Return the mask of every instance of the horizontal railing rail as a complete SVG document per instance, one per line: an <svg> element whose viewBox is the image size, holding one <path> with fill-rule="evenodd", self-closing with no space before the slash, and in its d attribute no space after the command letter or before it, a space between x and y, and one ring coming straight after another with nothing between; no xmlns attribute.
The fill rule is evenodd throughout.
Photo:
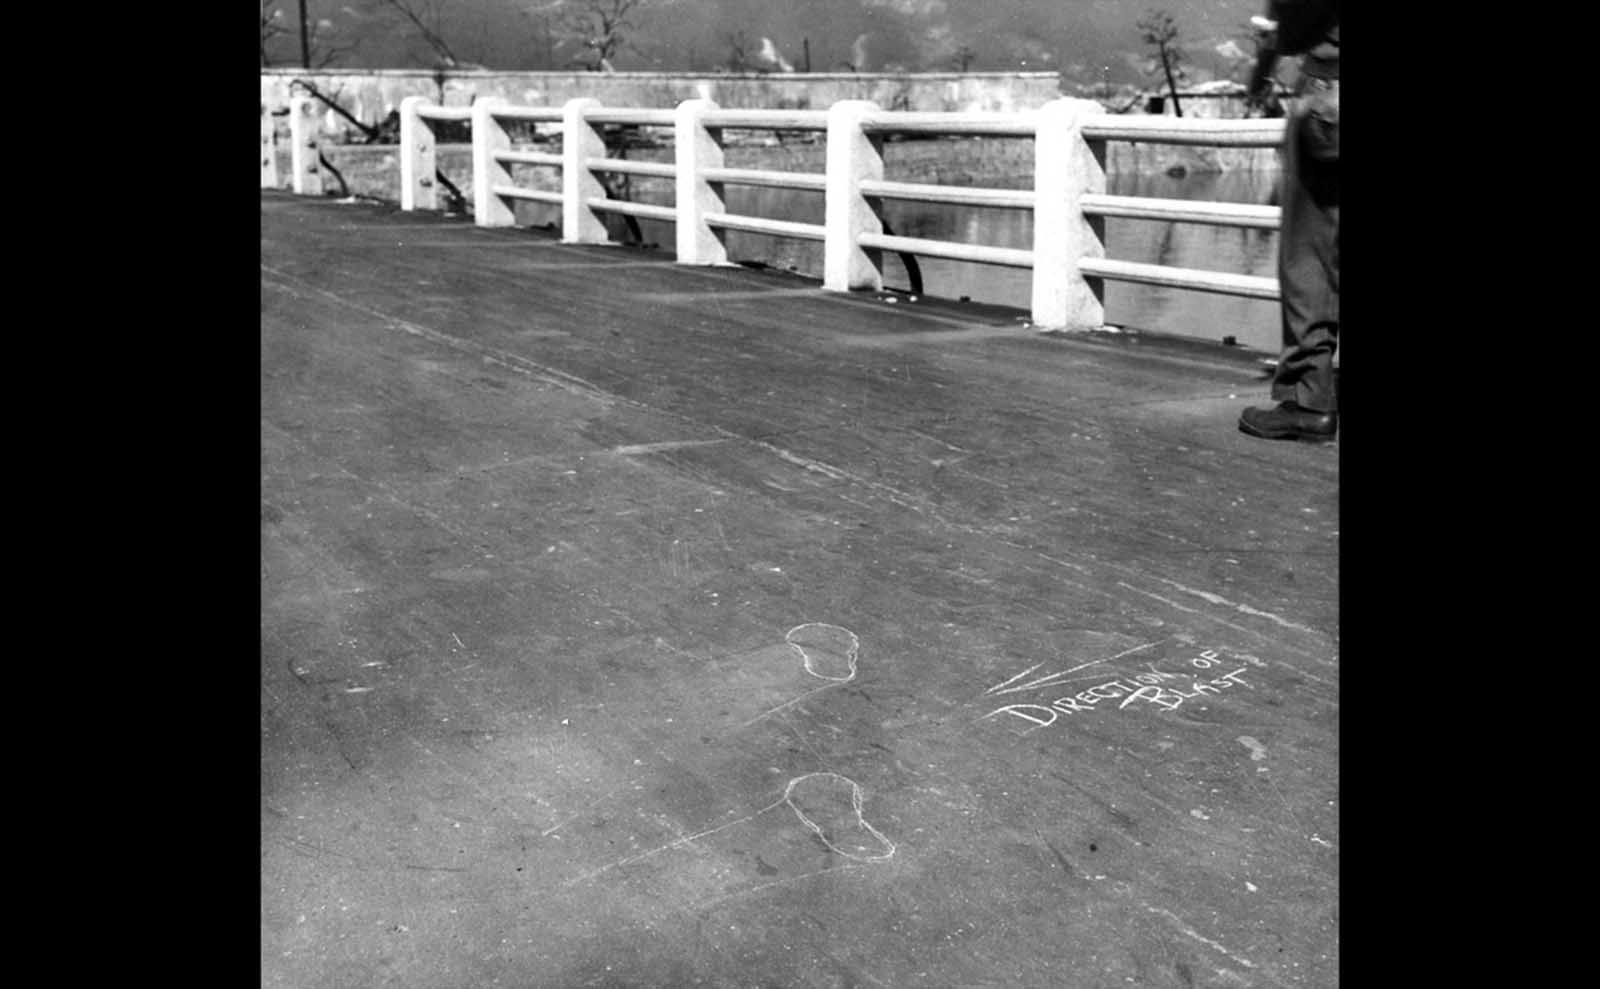
<svg viewBox="0 0 1600 989"><path fill-rule="evenodd" d="M1030 250L881 234L863 233L857 239L862 246L910 254L997 265L1027 268L1033 267L1034 255Z"/></svg>
<svg viewBox="0 0 1600 989"><path fill-rule="evenodd" d="M435 122L470 122L475 223L485 226L513 225L516 200L561 206L563 240L578 243L609 242L601 214L612 213L674 224L679 264L728 264L724 235L729 230L824 244L824 290L882 289L884 252L1032 270L1031 318L1038 328L1097 329L1103 322L1103 282L1114 280L1267 300L1280 298L1277 279L1106 258L1104 225L1107 218L1201 224L1271 231L1279 228L1282 213L1276 206L1113 195L1106 193L1105 144L1114 141L1234 148L1273 148L1283 140L1283 120L1218 120L1110 115L1093 102L1062 98L1032 111L1009 113L893 112L866 101L842 101L825 110L722 109L710 100L687 100L673 109L604 107L592 99L571 100L562 107L525 107L485 98L468 107L444 107L410 96L400 106L402 209L438 209ZM884 141L894 134L1021 138L1034 141L1034 176L1031 190L894 181L884 178ZM1033 243L1027 248L895 236L883 224L882 203L890 200L1033 212ZM826 171L813 173L729 167L725 160L727 131L818 131L826 136ZM820 224L730 213L724 195L727 185L790 189L823 194L825 221ZM297 194L321 194L316 111L307 98L296 98L289 108L292 185ZM606 146L607 127L671 129L674 158L668 162L615 157ZM612 198L600 178L609 173L673 182L671 205ZM508 121L561 126L560 153L513 147ZM263 187L278 185L276 138L270 108L263 106ZM522 187L512 180L512 165L558 169L560 191Z"/></svg>
<svg viewBox="0 0 1600 989"><path fill-rule="evenodd" d="M416 112L425 119L447 122L454 122L471 121L471 107L449 107L430 104L418 104Z"/></svg>
<svg viewBox="0 0 1600 989"><path fill-rule="evenodd" d="M1279 207L1248 204L1088 194L1082 197L1081 204L1086 214L1101 216L1193 223L1273 230L1279 228Z"/></svg>
<svg viewBox="0 0 1600 989"><path fill-rule="evenodd" d="M923 134L1004 137L1034 137L1036 132L1034 119L1028 113L1010 114L942 112L889 112L875 110L862 114L860 121L862 129L870 133L918 133Z"/></svg>
<svg viewBox="0 0 1600 989"><path fill-rule="evenodd" d="M738 185L792 189L805 191L826 192L827 175L820 173L798 173L763 170L728 168L703 168L701 174L706 181Z"/></svg>
<svg viewBox="0 0 1600 989"><path fill-rule="evenodd" d="M1103 114L1084 122L1084 137L1092 141L1123 141L1195 146L1261 148L1275 147L1281 143L1284 127L1283 119L1207 119L1155 116L1145 117Z"/></svg>
<svg viewBox="0 0 1600 989"><path fill-rule="evenodd" d="M526 164L550 166L559 168L564 164L561 155L544 152L508 150L495 152L493 156L497 162L512 164Z"/></svg>
<svg viewBox="0 0 1600 989"><path fill-rule="evenodd" d="M828 125L828 111L815 110L751 109L720 109L709 103L703 113L704 126L715 128L754 130L811 131L826 132Z"/></svg>
<svg viewBox="0 0 1600 989"><path fill-rule="evenodd" d="M667 163L611 158L588 158L582 163L590 170L664 178L674 178L676 174L675 166Z"/></svg>
<svg viewBox="0 0 1600 989"><path fill-rule="evenodd" d="M826 240L826 229L824 225L723 213L704 213L701 218L708 226L719 229L730 229L775 236L822 242Z"/></svg>
<svg viewBox="0 0 1600 989"><path fill-rule="evenodd" d="M1277 280L1272 278L1098 258L1082 260L1079 267L1085 274L1147 284L1236 295L1252 298L1276 301L1279 297Z"/></svg>
<svg viewBox="0 0 1600 989"><path fill-rule="evenodd" d="M943 186L931 184L865 180L859 184L864 195L911 201L973 206L977 207L1031 209L1035 206L1033 190L1020 190L956 186Z"/></svg>
<svg viewBox="0 0 1600 989"><path fill-rule="evenodd" d="M506 104L497 104L493 115L500 120L518 120L534 122L561 123L564 118L563 110L559 108L517 106Z"/></svg>

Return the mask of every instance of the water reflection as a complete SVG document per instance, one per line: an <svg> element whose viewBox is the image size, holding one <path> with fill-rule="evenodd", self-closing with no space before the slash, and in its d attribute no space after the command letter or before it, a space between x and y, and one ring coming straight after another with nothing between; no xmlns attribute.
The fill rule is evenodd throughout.
<svg viewBox="0 0 1600 989"><path fill-rule="evenodd" d="M1275 353L1279 344L1279 317L1276 303L1179 289L1107 281L1105 288L1106 322L1141 330L1218 340L1231 335L1243 346ZM1108 217L1104 222L1108 258L1269 277L1276 276L1277 232ZM896 235L1025 249L1032 246L1032 215L1029 211L889 201L885 206L886 220ZM1108 192L1119 195L1261 204L1271 203L1276 171L1239 170L1171 176L1164 174L1117 174L1108 179ZM923 257L918 260L927 294L1025 308L1029 307L1031 273L1023 269ZM729 230L726 241L731 259L757 261L820 279L823 269L822 244ZM821 193L732 186L727 190L728 212L822 225L825 207ZM642 219L639 223L644 240L672 247L673 225ZM885 282L889 287L908 288L912 283L899 256L885 255ZM640 182L633 191L639 201L671 204L670 190ZM560 222L555 210L543 215L519 209L519 223ZM1030 176L985 183L997 186L1027 187Z"/></svg>
<svg viewBox="0 0 1600 989"><path fill-rule="evenodd" d="M1111 282L1106 287L1107 322L1146 330L1216 339L1232 335L1244 346L1274 353L1280 338L1278 308L1275 303L1186 290ZM1113 218L1108 221L1108 256L1120 259L1268 277L1276 275L1277 233L1272 231ZM1256 204L1271 203L1277 172L1231 171L1174 177L1163 174L1113 176L1108 183L1112 194Z"/></svg>

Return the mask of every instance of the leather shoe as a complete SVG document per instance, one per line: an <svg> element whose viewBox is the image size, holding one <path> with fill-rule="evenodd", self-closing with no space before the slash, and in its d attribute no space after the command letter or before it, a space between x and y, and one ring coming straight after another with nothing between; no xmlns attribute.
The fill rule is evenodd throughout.
<svg viewBox="0 0 1600 989"><path fill-rule="evenodd" d="M1245 434L1268 439L1290 439L1311 442L1322 442L1333 439L1337 432L1338 413L1317 411L1303 408L1290 400L1271 408L1247 408L1240 416L1238 427Z"/></svg>

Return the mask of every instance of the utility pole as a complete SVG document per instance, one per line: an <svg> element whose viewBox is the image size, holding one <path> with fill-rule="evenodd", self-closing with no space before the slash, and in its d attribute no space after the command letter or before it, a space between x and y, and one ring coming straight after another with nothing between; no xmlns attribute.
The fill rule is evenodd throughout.
<svg viewBox="0 0 1600 989"><path fill-rule="evenodd" d="M311 66L310 47L308 24L307 4L306 0L298 0L298 7L300 27L300 41L302 61L302 67L309 70Z"/></svg>
<svg viewBox="0 0 1600 989"><path fill-rule="evenodd" d="M809 45L809 38L803 38L803 71L808 74L811 73L811 61Z"/></svg>

